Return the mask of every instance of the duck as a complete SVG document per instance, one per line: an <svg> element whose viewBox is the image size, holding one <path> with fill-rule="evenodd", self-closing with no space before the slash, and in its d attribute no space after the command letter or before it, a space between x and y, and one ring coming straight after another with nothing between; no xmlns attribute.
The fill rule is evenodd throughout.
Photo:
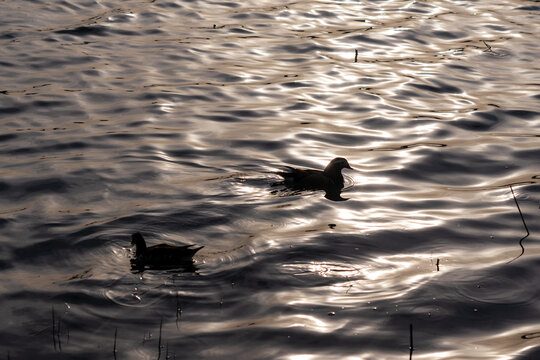
<svg viewBox="0 0 540 360"><path fill-rule="evenodd" d="M341 170L345 168L352 169L347 160L341 157L337 157L330 161L324 170L306 169L298 169L287 166L288 171L281 171L276 173L285 179L285 185L291 185L297 188L303 188L307 189L316 188L334 187L340 189L344 188L344 179Z"/></svg>
<svg viewBox="0 0 540 360"><path fill-rule="evenodd" d="M158 269L176 268L180 267L189 268L193 267L193 255L205 246L193 247L197 245L192 245L176 246L165 244L160 244L147 247L145 239L140 232L137 232L132 234L131 244L135 246L135 257L131 260L132 268L139 269L149 268Z"/></svg>
<svg viewBox="0 0 540 360"><path fill-rule="evenodd" d="M299 169L287 166L287 170L275 172L285 180L281 184L297 190L325 190L327 199L335 200L345 200L339 195L344 186L344 179L341 170L345 168L353 170L346 159L341 157L337 157L330 161L324 170L308 169Z"/></svg>

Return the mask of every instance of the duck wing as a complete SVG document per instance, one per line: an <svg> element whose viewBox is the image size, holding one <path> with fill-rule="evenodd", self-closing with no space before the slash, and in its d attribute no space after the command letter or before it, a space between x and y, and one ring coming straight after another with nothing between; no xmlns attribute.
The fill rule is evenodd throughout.
<svg viewBox="0 0 540 360"><path fill-rule="evenodd" d="M140 265L152 267L168 267L178 265L178 266L191 265L194 263L192 258L195 253L204 247L204 246L192 248L196 245L175 246L164 244L160 244L148 247L143 255L134 260L135 262Z"/></svg>
<svg viewBox="0 0 540 360"><path fill-rule="evenodd" d="M192 245L180 246L170 250L175 253L180 257L193 257L194 254L203 248L205 247L203 246L192 248L197 245L194 244L190 244Z"/></svg>
<svg viewBox="0 0 540 360"><path fill-rule="evenodd" d="M299 169L287 166L285 171L280 171L275 173L284 178L286 182L299 182L310 176L320 174L322 176L323 172L319 170L309 169Z"/></svg>
<svg viewBox="0 0 540 360"><path fill-rule="evenodd" d="M175 246L167 244L157 244L159 245L155 245L148 247L147 246L147 251L155 251L152 249L163 249L169 251L189 251L192 250L188 248L195 246L194 244L190 245L179 246Z"/></svg>
<svg viewBox="0 0 540 360"><path fill-rule="evenodd" d="M309 169L297 169L288 167L289 171L287 172L278 172L277 174L284 178L283 184L289 187L300 189L321 189L332 188L337 186L334 181L321 170Z"/></svg>

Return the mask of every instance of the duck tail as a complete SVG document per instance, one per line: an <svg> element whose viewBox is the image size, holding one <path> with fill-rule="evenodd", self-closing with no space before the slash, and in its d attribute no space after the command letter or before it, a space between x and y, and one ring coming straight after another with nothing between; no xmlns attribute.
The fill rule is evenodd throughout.
<svg viewBox="0 0 540 360"><path fill-rule="evenodd" d="M275 172L275 174L282 177L286 181L292 181L299 176L299 171L296 169L291 167L287 167L282 170L278 171Z"/></svg>
<svg viewBox="0 0 540 360"><path fill-rule="evenodd" d="M193 255L194 254L203 248L204 248L204 246L200 246L195 248L190 248L193 246L197 246L194 244L189 246L191 251L193 251Z"/></svg>

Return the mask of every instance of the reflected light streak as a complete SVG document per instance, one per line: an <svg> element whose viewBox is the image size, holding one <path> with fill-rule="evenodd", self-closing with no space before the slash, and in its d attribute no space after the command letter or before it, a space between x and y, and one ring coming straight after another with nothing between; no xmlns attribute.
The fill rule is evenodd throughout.
<svg viewBox="0 0 540 360"><path fill-rule="evenodd" d="M236 321L220 322L220 321L201 323L195 322L190 324L190 330L193 332L218 332L241 328L257 326L280 329L287 328L296 328L300 327L309 331L321 333L330 333L340 329L347 325L346 321L337 322L333 321L328 323L314 316L302 314L295 314L297 315L260 318L249 318Z"/></svg>
<svg viewBox="0 0 540 360"><path fill-rule="evenodd" d="M433 276L432 268L427 274L420 270L425 260L431 260L435 258L441 258L449 255L444 253L436 254L429 254L417 253L415 254L402 254L386 256L381 256L374 258L371 266L369 265L363 268L362 272L366 279L377 281L395 277L399 274L408 274L409 282L414 283L428 275Z"/></svg>
<svg viewBox="0 0 540 360"><path fill-rule="evenodd" d="M459 341L462 345L460 351L453 351L450 353L446 352L446 357L431 357L434 358L447 359L463 358L466 353L472 351L483 355L478 357L479 359L489 357L504 360L514 359L527 351L540 345L540 338L528 339L522 339L523 335L538 333L538 326L524 326L522 327L516 327L509 330L503 331L497 334L491 334L473 338L466 341L459 337L451 337L442 342L441 345L451 345Z"/></svg>
<svg viewBox="0 0 540 360"><path fill-rule="evenodd" d="M157 152L156 150L156 155L160 157L162 159L167 161L165 161L159 162L159 165L160 169L165 170L177 170L179 165L175 163L175 159L167 154L166 152L158 150Z"/></svg>
<svg viewBox="0 0 540 360"><path fill-rule="evenodd" d="M295 275L309 275L316 274L323 277L344 277L346 278L356 276L360 274L361 270L354 267L354 266L346 264L328 263L322 263L312 262L308 264L284 264L283 267L292 270L296 270Z"/></svg>
<svg viewBox="0 0 540 360"><path fill-rule="evenodd" d="M321 320L313 316L307 315L295 315L291 318L300 320L297 322L293 322L287 327L299 327L308 328L312 331L315 331L321 333L328 333L334 331L341 326L337 327L333 326L332 327L328 324Z"/></svg>
<svg viewBox="0 0 540 360"><path fill-rule="evenodd" d="M287 264L282 266L286 269L293 270L294 276L317 276L332 279L334 283L319 287L307 294L303 291L290 291L281 293L282 301L290 305L300 304L344 306L353 306L370 301L403 297L444 272L437 270L437 259L448 259L451 254L443 253L415 253L398 255L380 256L361 264L353 265L345 263L341 264L333 264L312 262L305 264ZM449 269L445 260L445 270Z"/></svg>
<svg viewBox="0 0 540 360"><path fill-rule="evenodd" d="M392 184L393 180L389 178L385 177L372 177L362 176L361 174L356 176L352 176L353 185L358 185L381 184ZM376 194L374 194L376 198L392 198L399 192L379 192ZM366 171L363 167L362 172ZM355 170L354 166L355 165L351 164Z"/></svg>
<svg viewBox="0 0 540 360"><path fill-rule="evenodd" d="M133 13L123 13L121 14L117 14L107 17L107 21L113 22L122 20L121 17L128 17L134 19L138 18L137 14Z"/></svg>
<svg viewBox="0 0 540 360"><path fill-rule="evenodd" d="M431 142L430 137L426 136L428 134L439 130L440 128L440 124L436 123L430 123L432 124L427 123L429 124L420 125L416 125L414 129L416 131L412 134L424 135L424 137L419 138L415 140L415 142L420 143L424 141L429 142Z"/></svg>
<svg viewBox="0 0 540 360"><path fill-rule="evenodd" d="M363 353L363 354L354 355L350 356L340 356L339 359L342 360L355 360L376 359L384 359L387 354L380 354L380 356L377 356L378 354ZM314 359L321 360L327 360L329 356L321 355L300 354L298 355L290 355L284 359L293 360L316 360ZM414 356L414 359L422 359L425 357L419 356ZM432 357L428 359L441 359L436 357ZM335 357L330 358L335 360Z"/></svg>
<svg viewBox="0 0 540 360"><path fill-rule="evenodd" d="M361 211L349 209L337 209L339 219L348 225L364 233L388 229L392 229L415 230L438 226L448 219L433 216L433 214L425 214L421 212L409 212L405 213L383 208L369 208Z"/></svg>
<svg viewBox="0 0 540 360"><path fill-rule="evenodd" d="M234 193L237 195L251 195L252 198L256 197L255 196L255 194L260 193L258 197L261 198L261 197L265 197L266 193L267 192L261 191L260 187L252 186L246 184L242 182L237 182L232 185L231 189L234 189Z"/></svg>
<svg viewBox="0 0 540 360"><path fill-rule="evenodd" d="M309 360L314 359L317 357L314 355L305 354L302 354L298 355L292 355L288 357L288 359L293 360Z"/></svg>
<svg viewBox="0 0 540 360"><path fill-rule="evenodd" d="M172 113L174 110L174 104L170 103L164 103L162 104L158 104L158 106L159 110L168 113Z"/></svg>

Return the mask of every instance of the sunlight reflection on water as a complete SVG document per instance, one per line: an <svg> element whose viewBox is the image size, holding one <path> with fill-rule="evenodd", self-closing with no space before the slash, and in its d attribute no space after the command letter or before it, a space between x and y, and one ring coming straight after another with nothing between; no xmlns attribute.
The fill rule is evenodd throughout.
<svg viewBox="0 0 540 360"><path fill-rule="evenodd" d="M0 272L2 315L0 351L10 358L139 358L176 357L218 359L400 359L409 356L409 325L414 324L414 359L537 359L538 277L538 169L540 114L538 103L538 7L531 2L432 1L240 2L160 1L76 1L4 2L0 20L0 122L0 196ZM141 231L154 243L203 245L192 271L130 271L130 233ZM338 197L328 197L324 190L283 189L275 172L287 166L322 169L335 157L345 157L354 170L344 170L345 185Z"/></svg>

